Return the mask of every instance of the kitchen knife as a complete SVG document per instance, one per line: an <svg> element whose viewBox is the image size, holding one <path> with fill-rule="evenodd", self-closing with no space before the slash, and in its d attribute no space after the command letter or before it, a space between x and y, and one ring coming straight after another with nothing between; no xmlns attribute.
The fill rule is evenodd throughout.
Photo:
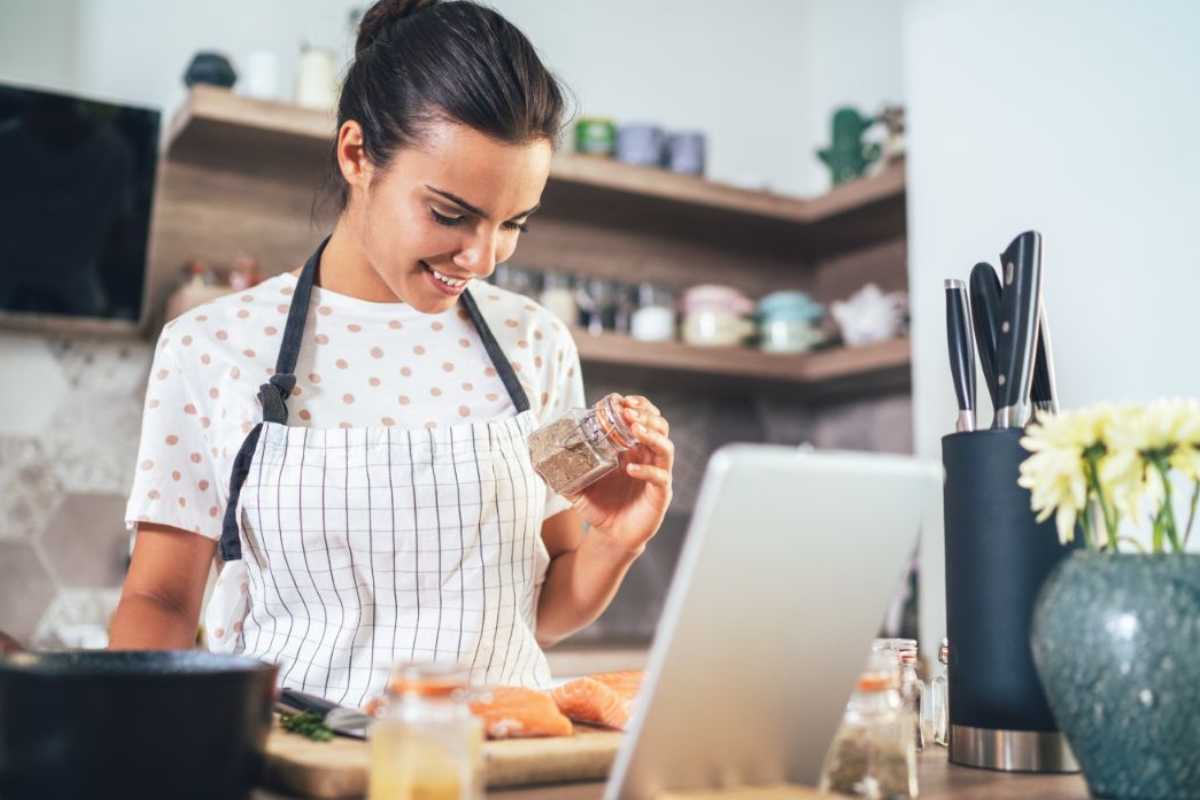
<svg viewBox="0 0 1200 800"><path fill-rule="evenodd" d="M945 283L946 319L950 364L959 411L956 423L956 432L973 431L975 427L976 378L974 333L972 328L971 313L968 303L965 282L948 278Z"/></svg>
<svg viewBox="0 0 1200 800"><path fill-rule="evenodd" d="M994 427L1003 428L1019 427L1024 425L1031 385L1038 332L1041 292L1041 236L1035 231L1027 231L1015 238L1001 255L1001 274L1002 286L1000 324L996 352L996 377L998 397Z"/></svg>
<svg viewBox="0 0 1200 800"><path fill-rule="evenodd" d="M354 709L343 707L322 698L285 688L280 691L277 706L282 706L289 710L312 713L320 718L326 726L336 733L350 738L365 739L368 726L374 722L374 718Z"/></svg>
<svg viewBox="0 0 1200 800"><path fill-rule="evenodd" d="M1000 327L1001 295L1000 282L993 267L984 261L975 265L970 274L970 305L979 359L993 409L998 408L998 397L996 357L997 339Z"/></svg>
<svg viewBox="0 0 1200 800"><path fill-rule="evenodd" d="M1043 294L1038 326L1037 350L1035 356L1031 400L1033 413L1058 413L1058 402L1052 349L1047 323L1047 314Z"/></svg>

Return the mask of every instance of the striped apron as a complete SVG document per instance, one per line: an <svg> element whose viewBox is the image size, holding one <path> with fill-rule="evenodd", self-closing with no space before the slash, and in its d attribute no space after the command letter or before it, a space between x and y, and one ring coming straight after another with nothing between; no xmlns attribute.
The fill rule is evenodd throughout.
<svg viewBox="0 0 1200 800"><path fill-rule="evenodd" d="M249 432L235 460L220 545L223 564L205 618L211 649L253 656L279 665L280 685L356 707L384 691L392 664L401 660L450 661L469 666L474 684L549 686L549 668L535 636L538 594L550 560L540 533L547 489L532 467L526 442L534 421L528 398L469 292L460 298L517 410L516 417L433 429L390 428L318 429L288 427L286 400L295 383L294 371L323 243L304 266L293 296L274 375L259 390L264 420Z"/></svg>

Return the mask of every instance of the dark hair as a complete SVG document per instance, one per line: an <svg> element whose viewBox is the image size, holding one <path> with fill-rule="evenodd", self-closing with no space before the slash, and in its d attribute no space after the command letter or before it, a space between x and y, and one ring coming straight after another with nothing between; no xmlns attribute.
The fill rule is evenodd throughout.
<svg viewBox="0 0 1200 800"><path fill-rule="evenodd" d="M564 99L557 81L545 67L525 35L496 11L467 0L379 0L361 17L355 56L343 83L337 114L338 130L348 120L355 120L362 126L365 154L375 166L385 167L397 149L418 142L425 126L435 118L458 122L504 142L520 144L546 137L553 145L562 125ZM348 188L338 168L335 143L332 175L339 190L341 209L348 201Z"/></svg>

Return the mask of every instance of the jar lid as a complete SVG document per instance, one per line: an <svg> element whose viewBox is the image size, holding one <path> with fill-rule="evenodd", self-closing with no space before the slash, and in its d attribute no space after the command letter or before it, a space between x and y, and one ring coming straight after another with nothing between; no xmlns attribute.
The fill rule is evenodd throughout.
<svg viewBox="0 0 1200 800"><path fill-rule="evenodd" d="M633 448L638 441L620 414L620 404L621 396L615 393L611 393L597 402L595 407L597 420L606 437L611 441L626 449Z"/></svg>
<svg viewBox="0 0 1200 800"><path fill-rule="evenodd" d="M389 695L414 695L424 697L449 697L466 692L469 682L469 670L457 664L422 662L404 662L394 666L387 690Z"/></svg>
<svg viewBox="0 0 1200 800"><path fill-rule="evenodd" d="M681 304L684 311L712 310L727 311L737 314L750 314L754 309L754 303L738 290L728 286L706 284L693 287L684 292L681 300Z"/></svg>

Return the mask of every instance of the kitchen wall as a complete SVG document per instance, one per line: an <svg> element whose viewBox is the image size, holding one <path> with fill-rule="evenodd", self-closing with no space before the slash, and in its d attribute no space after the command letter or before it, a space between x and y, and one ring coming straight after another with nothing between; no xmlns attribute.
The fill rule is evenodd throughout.
<svg viewBox="0 0 1200 800"><path fill-rule="evenodd" d="M869 112L900 97L899 0L755 0L737 6L684 0L544 3L537 0L497 0L494 5L523 27L579 100L580 113L609 115L619 120L654 120L670 126L708 131L711 176L805 194L826 190L828 175L812 152L828 142L830 110L847 101ZM0 333L0 374L22 376L19 387L0 392L0 484L8 487L0 501L0 627L45 646L95 644L116 597L127 551L120 518L133 469L150 346L147 342ZM5 0L0 6L0 79L164 109L166 119L184 97L181 75L195 50L217 47L238 62L258 48L280 53L282 86L291 87L301 40L349 53L349 1L164 3L159 0ZM723 443L737 440L810 441L818 446L910 452L912 444L911 401L904 394L814 411L779 402L721 401L681 391L654 396L670 417L681 448L675 506L663 531L635 569L612 610L586 635L592 637L646 637L653 628L708 454ZM594 396L614 387L597 382L588 388Z"/></svg>
<svg viewBox="0 0 1200 800"><path fill-rule="evenodd" d="M1185 0L1137 4L1111 0L1022 0L1001 4L952 0L911 0L905 4L903 26L905 93L909 110L909 284L913 302L915 438L918 453L940 459L940 437L952 428L955 410L945 346L942 278L963 277L977 260L993 260L1014 234L1031 227L1044 234L1045 290L1062 402L1068 407L1104 400L1145 400L1162 395L1200 395L1200 372L1195 369L1194 323L1200 287L1200 242L1195 235L1200 179L1200 150L1193 145L1200 123L1197 89L1200 83L1200 4ZM929 646L945 629L941 532L923 541L922 631ZM980 391L985 419L991 418L981 380Z"/></svg>
<svg viewBox="0 0 1200 800"><path fill-rule="evenodd" d="M736 5L680 0L546 3L538 0L494 0L493 5L525 30L546 60L575 93L581 111L627 121L654 120L672 127L703 129L709 135L711 175L801 194L821 193L828 185L825 170L811 153L828 142L830 109L847 101L873 112L884 100L900 100L899 0L752 0ZM6 0L0 10L0 80L15 80L173 110L184 97L181 76L193 52L212 47L229 54L236 65L257 48L280 54L282 86L293 86L296 56L302 40L350 55L349 13L366 0L295 0L289 3L216 0L206 3L164 3L159 0L72 0L47 4L38 0Z"/></svg>

